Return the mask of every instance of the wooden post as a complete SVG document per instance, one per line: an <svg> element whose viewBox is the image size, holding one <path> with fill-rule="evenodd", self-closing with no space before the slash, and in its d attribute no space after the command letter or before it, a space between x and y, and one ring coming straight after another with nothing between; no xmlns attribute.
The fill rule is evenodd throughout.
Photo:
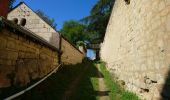
<svg viewBox="0 0 170 100"><path fill-rule="evenodd" d="M96 50L96 60L100 60L100 53L99 55L100 50Z"/></svg>

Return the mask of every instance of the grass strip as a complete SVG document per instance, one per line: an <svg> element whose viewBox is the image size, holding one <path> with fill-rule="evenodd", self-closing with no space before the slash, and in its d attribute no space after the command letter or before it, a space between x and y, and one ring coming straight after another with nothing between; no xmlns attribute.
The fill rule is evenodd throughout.
<svg viewBox="0 0 170 100"><path fill-rule="evenodd" d="M104 63L100 63L100 65L101 71L104 77L105 83L107 87L110 91L109 95L111 100L139 100L138 95L137 97L134 93L127 91L124 89L114 80L113 79L110 74L108 70L106 68Z"/></svg>

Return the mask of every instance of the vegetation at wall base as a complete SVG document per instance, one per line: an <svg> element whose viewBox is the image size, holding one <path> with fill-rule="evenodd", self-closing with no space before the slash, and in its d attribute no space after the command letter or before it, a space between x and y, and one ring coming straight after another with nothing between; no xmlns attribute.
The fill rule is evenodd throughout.
<svg viewBox="0 0 170 100"><path fill-rule="evenodd" d="M101 63L100 61L91 61L87 59L84 59L83 63L74 65L66 65L59 69L56 73L51 76L46 80L36 87L29 91L23 95L15 99L18 100L60 100L64 97L66 92L70 89L71 84L73 84L73 90L71 87L71 91L72 93L67 98L70 100L99 100L100 97L98 93L99 89L99 77L98 72L100 71L96 68L96 64ZM108 90L109 91L109 96L111 100L139 100L137 96L134 94L130 92L126 91L117 84L117 82L112 79L109 73L106 69L103 63L100 65L101 71L100 73L104 76L104 79ZM5 92L9 94L1 94L1 98L2 96L2 95L6 97L11 95L15 92L19 92L21 90L27 88L25 87L11 87L13 88L7 88L2 89L0 90L4 90L0 92L7 91ZM33 82L28 85L30 85L38 81L39 80L34 80ZM77 84L74 83L75 80L79 80Z"/></svg>
<svg viewBox="0 0 170 100"><path fill-rule="evenodd" d="M84 63L88 65L85 66L88 67L88 68L84 74L84 75L81 80L78 87L76 92L71 99L72 100L96 100L98 99L96 91L98 91L99 86L98 81L98 76L97 71L98 71L96 67L94 62L93 61L88 61L88 63L90 64Z"/></svg>
<svg viewBox="0 0 170 100"><path fill-rule="evenodd" d="M99 62L100 64L101 71L104 76L105 83L107 87L110 91L109 95L111 100L139 100L138 96L135 95L135 94L128 91L127 91L120 86L116 81L115 79L114 81L110 74L106 68L104 63Z"/></svg>

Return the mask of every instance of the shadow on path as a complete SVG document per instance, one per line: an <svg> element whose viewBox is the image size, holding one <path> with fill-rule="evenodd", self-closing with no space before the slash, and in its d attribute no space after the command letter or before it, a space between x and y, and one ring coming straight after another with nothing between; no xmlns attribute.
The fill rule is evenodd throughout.
<svg viewBox="0 0 170 100"><path fill-rule="evenodd" d="M85 61L85 62L81 64L64 66L63 68L58 70L58 72L49 77L49 78L36 87L32 89L32 90L17 98L14 100L61 100L64 98L64 94L69 94L69 96L64 100L96 100L96 97L101 96L107 96L109 93L109 91L99 91L97 90L98 86L98 79L96 78L103 78L103 74L95 67L94 62L90 61ZM97 81L94 81L95 80Z"/></svg>

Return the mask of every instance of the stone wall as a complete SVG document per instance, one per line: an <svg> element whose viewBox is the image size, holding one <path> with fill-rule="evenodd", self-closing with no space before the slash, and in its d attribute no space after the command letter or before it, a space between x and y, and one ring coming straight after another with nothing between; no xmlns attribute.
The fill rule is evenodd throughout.
<svg viewBox="0 0 170 100"><path fill-rule="evenodd" d="M83 62L82 61L85 56L85 54L80 51L75 47L66 39L62 37L61 44L62 53L61 60L64 64L68 65L69 64L75 64Z"/></svg>
<svg viewBox="0 0 170 100"><path fill-rule="evenodd" d="M24 27L29 30L33 32L47 41L51 44L58 48L59 48L60 44L59 45L60 37L60 36L58 32L49 25L40 17L30 8L23 2L22 2L16 6L8 15L8 20L14 21L14 19L18 18L18 23L16 24L20 25L20 23L23 18L26 19L26 25ZM61 45L63 53L61 59L64 64L74 64L81 63L82 59L84 58L84 54L83 54L68 41L63 37L61 41L63 41Z"/></svg>
<svg viewBox="0 0 170 100"><path fill-rule="evenodd" d="M22 32L27 32L20 27L19 29L15 28L18 27L18 26L11 28L8 27L8 25L4 25L6 26L0 31L0 88L5 87L9 87L13 85L20 86L22 86L28 84L30 81L35 79L44 77L46 75L59 65L58 62L58 52L54 49L47 46L47 45L40 41L30 37ZM9 24L12 25L12 23Z"/></svg>
<svg viewBox="0 0 170 100"><path fill-rule="evenodd" d="M156 100L160 98L160 93L163 91L162 88L165 84L169 86L170 84L165 81L168 76L168 72L170 71L170 16L170 0L130 0L130 4L127 4L124 2L129 0L116 0L108 26L104 41L101 48L101 57L103 61L107 62L108 70L116 77L120 80L125 81L126 87L127 89L136 93L142 98L146 98L148 100Z"/></svg>

